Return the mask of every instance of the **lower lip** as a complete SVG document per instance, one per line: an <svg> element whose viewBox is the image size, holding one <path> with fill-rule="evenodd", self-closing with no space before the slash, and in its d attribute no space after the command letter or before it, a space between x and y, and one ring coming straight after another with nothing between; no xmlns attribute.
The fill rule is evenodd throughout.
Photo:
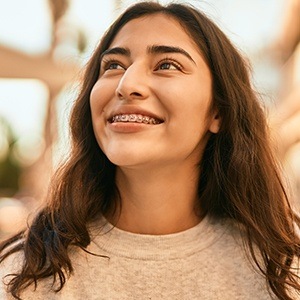
<svg viewBox="0 0 300 300"><path fill-rule="evenodd" d="M160 125L161 124L149 124L139 123L121 122L111 123L107 122L108 126L112 131L120 133L132 133L139 132L152 127Z"/></svg>

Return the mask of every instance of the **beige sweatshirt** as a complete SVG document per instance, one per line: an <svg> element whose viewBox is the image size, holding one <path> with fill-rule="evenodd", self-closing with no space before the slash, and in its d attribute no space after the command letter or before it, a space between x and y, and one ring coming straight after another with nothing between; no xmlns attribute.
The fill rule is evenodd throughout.
<svg viewBox="0 0 300 300"><path fill-rule="evenodd" d="M68 280L64 288L58 293L51 291L52 279L41 280L35 292L31 286L21 295L22 299L29 300L55 299L74 300L98 300L102 299L111 300L124 300L128 299L151 300L165 299L172 300L196 299L213 300L232 300L236 299L249 300L263 300L272 299L268 293L265 281L261 274L255 271L247 259L241 246L241 238L239 232L231 222L214 220L208 217L196 226L180 233L159 236L135 234L117 229L108 224L98 233L94 232L94 238L88 250L98 255L104 255L108 258L88 254L77 248L71 254L75 273ZM10 258L0 268L1 277L19 265L20 255L18 257ZM1 300L12 299L5 291L5 287L1 284L0 295Z"/></svg>

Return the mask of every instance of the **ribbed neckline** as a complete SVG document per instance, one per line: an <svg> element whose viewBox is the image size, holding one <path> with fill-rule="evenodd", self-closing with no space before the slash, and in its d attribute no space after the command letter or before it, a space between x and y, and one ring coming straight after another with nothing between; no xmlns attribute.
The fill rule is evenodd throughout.
<svg viewBox="0 0 300 300"><path fill-rule="evenodd" d="M99 230L92 233L92 238L93 244L89 250L92 251L99 252L99 249L104 250L108 255L111 254L116 256L142 260L154 260L175 259L189 256L206 248L212 244L224 233L226 226L226 222L206 216L200 223L193 227L184 231L176 233L163 235L152 235L131 233L117 228L106 221L99 233Z"/></svg>

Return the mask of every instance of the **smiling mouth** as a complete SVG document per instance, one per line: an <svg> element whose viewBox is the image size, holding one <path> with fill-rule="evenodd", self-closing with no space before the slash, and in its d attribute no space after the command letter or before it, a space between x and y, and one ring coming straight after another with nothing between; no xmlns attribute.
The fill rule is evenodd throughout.
<svg viewBox="0 0 300 300"><path fill-rule="evenodd" d="M139 114L120 114L112 117L109 121L111 123L129 122L132 123L139 123L155 125L162 123L163 121L159 119Z"/></svg>

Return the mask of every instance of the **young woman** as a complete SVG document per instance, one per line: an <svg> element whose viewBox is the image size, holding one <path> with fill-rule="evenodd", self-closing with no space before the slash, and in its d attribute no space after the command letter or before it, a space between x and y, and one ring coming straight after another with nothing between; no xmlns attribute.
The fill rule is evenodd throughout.
<svg viewBox="0 0 300 300"><path fill-rule="evenodd" d="M80 94L74 106L71 117L72 149L69 159L54 176L47 203L27 229L1 245L1 273L4 280L0 299L171 299L297 299L300 287L297 275L299 252L299 239L296 233L300 222L290 207L274 160L270 150L264 113L249 80L247 64L219 28L202 13L189 6L178 4L163 5L146 2L134 5L122 14L108 30L87 66Z"/></svg>

